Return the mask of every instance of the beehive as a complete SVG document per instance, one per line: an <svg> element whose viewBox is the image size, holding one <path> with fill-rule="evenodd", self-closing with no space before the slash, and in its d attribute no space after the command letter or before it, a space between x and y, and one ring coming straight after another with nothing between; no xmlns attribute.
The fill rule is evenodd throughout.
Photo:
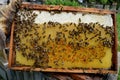
<svg viewBox="0 0 120 80"><path fill-rule="evenodd" d="M113 72L117 69L116 64L117 60L116 41L116 32L115 17L115 13L110 11L94 9L80 8L74 7L52 6L38 5L34 5L24 4L16 15L15 19L13 23L11 34L11 45L9 61L10 65L11 68L20 70L29 69L40 71L40 70L45 71L70 72L85 72L82 70L86 69L86 72L91 73L95 73L101 71L101 69L106 72ZM91 72L90 71L91 69L95 71ZM111 68L114 67L114 70Z"/></svg>

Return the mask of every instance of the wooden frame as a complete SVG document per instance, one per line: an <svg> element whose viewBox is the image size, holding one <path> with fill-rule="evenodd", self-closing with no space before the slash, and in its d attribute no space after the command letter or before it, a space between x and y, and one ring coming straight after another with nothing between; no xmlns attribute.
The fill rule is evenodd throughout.
<svg viewBox="0 0 120 80"><path fill-rule="evenodd" d="M15 55L13 51L13 47L14 43L13 44L14 35L13 37L14 31L14 24L15 26L14 22L13 22L11 30L11 33L10 46L9 62L9 68L16 70L27 70L25 71L29 70L38 71L53 72L61 72L76 73L106 73L104 74L109 73L117 73L118 68L117 65L118 67L117 60L117 34L116 30L117 32L116 25L116 16L115 12L114 12L107 10L98 9L92 8L83 8L75 7L61 6L57 6L45 5L29 4L22 4L21 8L22 7L26 7L31 9L40 10L54 11L58 10L56 11L68 11L77 12L88 13L103 14L111 14L113 19L114 29L115 35L114 33L115 38L114 36L114 43L115 41L113 48L112 63L113 67L112 65L111 69L107 70L108 69L98 69L100 70L96 69L74 69L70 70L66 69L60 69L46 68L48 69L35 68L20 66L14 66L14 61Z"/></svg>

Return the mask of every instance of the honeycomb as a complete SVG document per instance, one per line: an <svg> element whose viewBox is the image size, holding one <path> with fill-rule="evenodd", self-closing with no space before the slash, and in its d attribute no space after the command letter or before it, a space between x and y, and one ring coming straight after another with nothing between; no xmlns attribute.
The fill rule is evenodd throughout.
<svg viewBox="0 0 120 80"><path fill-rule="evenodd" d="M15 59L15 65L18 66L27 66L45 68L64 68L68 69L81 68L101 68L108 69L111 67L112 63L111 61L112 57L112 47L114 43L112 39L113 39L114 35L113 36L114 31L112 26L107 26L105 27L97 22L95 23L91 22L91 23L82 23L79 17L79 22L78 24L71 22L66 23L62 24L58 22L52 22L52 21L41 23L43 24L38 24L34 23L35 17L36 19L37 14L33 13L33 11L31 10L27 10L21 9L18 14L17 14L15 19L14 40L14 51L16 56Z"/></svg>

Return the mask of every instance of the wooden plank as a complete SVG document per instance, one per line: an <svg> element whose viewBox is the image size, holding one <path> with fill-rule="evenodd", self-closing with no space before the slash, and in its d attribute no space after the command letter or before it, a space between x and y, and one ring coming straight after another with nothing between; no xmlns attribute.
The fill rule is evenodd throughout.
<svg viewBox="0 0 120 80"><path fill-rule="evenodd" d="M118 57L116 56L118 56L117 52L118 40L117 35L118 37L117 30L117 26L116 21L117 23L116 19L116 15L115 12L112 16L113 20L114 30L114 43L115 41L113 48L114 46L113 51L113 56L112 60L114 64L116 72L118 69Z"/></svg>
<svg viewBox="0 0 120 80"><path fill-rule="evenodd" d="M31 9L34 9L39 10L37 9L41 10L54 11L56 10L59 11L57 10L62 11L70 11L75 12L73 11L77 12L90 13L103 14L114 14L115 12L108 10L99 9L93 8L87 8L75 7L65 6L61 6L57 5L59 6L48 5L44 5L32 4L33 5L26 3L28 4L25 3L21 6L24 7Z"/></svg>
<svg viewBox="0 0 120 80"><path fill-rule="evenodd" d="M14 23L14 21L12 24L11 31L10 44L10 49L9 58L9 62L8 66L11 67L14 62L13 55L16 55L14 54L13 53L13 38L14 26L15 26Z"/></svg>
<svg viewBox="0 0 120 80"><path fill-rule="evenodd" d="M18 70L31 71L36 71L49 72L59 72L72 73L95 73L104 74L109 73L116 74L117 72L112 70L102 69L70 69L72 70L66 69L58 69L50 68L42 69L44 68L39 68L25 67L11 67L11 69Z"/></svg>

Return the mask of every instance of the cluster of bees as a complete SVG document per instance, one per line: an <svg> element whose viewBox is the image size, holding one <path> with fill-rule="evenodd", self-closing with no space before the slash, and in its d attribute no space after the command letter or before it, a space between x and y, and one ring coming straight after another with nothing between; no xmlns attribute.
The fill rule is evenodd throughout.
<svg viewBox="0 0 120 80"><path fill-rule="evenodd" d="M113 27L109 27L109 26L104 27L98 23L83 23L79 22L78 24L72 23L67 23L61 24L57 22L51 22L51 21L43 23L44 24L38 24L34 23L34 21L37 15L31 10L21 10L16 16L15 22L14 39L14 49L16 54L22 54L23 57L27 58L27 60L34 60L34 64L30 65L32 66L44 68L47 67L56 67L67 68L71 67L67 65L74 63L88 63L94 61L95 59L102 63L101 59L106 55L106 53L105 49L108 48L112 49L112 47L114 43L113 41L114 33Z"/></svg>

